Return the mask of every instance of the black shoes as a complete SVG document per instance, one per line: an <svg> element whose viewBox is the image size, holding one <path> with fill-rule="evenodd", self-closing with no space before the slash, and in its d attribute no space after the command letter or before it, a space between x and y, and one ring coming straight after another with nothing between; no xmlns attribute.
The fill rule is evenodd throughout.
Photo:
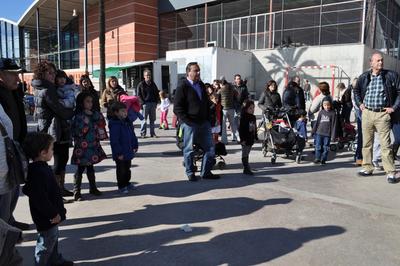
<svg viewBox="0 0 400 266"><path fill-rule="evenodd" d="M324 160L322 160L321 163L321 165L326 165L326 161Z"/></svg>
<svg viewBox="0 0 400 266"><path fill-rule="evenodd" d="M188 180L192 182L194 182L198 181L198 178L193 174L189 176L188 175Z"/></svg>
<svg viewBox="0 0 400 266"><path fill-rule="evenodd" d="M202 177L204 179L218 179L221 177L218 175L216 175L210 172L211 173L209 173Z"/></svg>
<svg viewBox="0 0 400 266"><path fill-rule="evenodd" d="M29 224L16 221L15 220L12 224L12 226L13 226L23 231L29 230L30 228Z"/></svg>
<svg viewBox="0 0 400 266"><path fill-rule="evenodd" d="M69 261L65 260L60 264L57 265L60 266L73 266L74 264L74 262L73 261Z"/></svg>
<svg viewBox="0 0 400 266"><path fill-rule="evenodd" d="M254 174L251 170L250 168L244 168L243 173L243 174L248 175L254 175Z"/></svg>
<svg viewBox="0 0 400 266"><path fill-rule="evenodd" d="M62 188L62 196L65 197L72 197L74 195L73 192L70 191L64 188Z"/></svg>
<svg viewBox="0 0 400 266"><path fill-rule="evenodd" d="M95 196L98 196L102 195L102 192L100 191L96 188L93 188L89 190L89 193Z"/></svg>
<svg viewBox="0 0 400 266"><path fill-rule="evenodd" d="M314 164L320 164L322 162L320 160L316 159L315 161L314 159Z"/></svg>

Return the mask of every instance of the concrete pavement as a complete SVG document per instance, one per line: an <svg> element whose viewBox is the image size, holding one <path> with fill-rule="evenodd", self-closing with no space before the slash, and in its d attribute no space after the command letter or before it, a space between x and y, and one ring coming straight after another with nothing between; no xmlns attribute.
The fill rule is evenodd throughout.
<svg viewBox="0 0 400 266"><path fill-rule="evenodd" d="M87 200L67 205L67 221L61 224L59 248L65 257L73 260L79 265L278 265L400 265L400 256L396 251L400 241L400 184L391 185L386 182L384 174L375 174L371 177L356 177L357 168L353 166L351 152L330 153L332 160L325 166L313 166L311 150L306 151L305 161L299 165L292 160L278 157L276 165L271 165L269 158L264 158L261 151L261 144L256 144L250 155L251 167L257 170L254 177L243 176L242 172L239 145L231 144L227 146L226 169L214 171L223 177L219 180L204 180L194 183L188 182L184 175L181 153L176 148L173 130L165 131L157 130L159 138L140 139L139 156L133 160L132 177L138 189L125 196L119 195L116 191L115 164L109 158L95 167L99 187L105 194L97 198L88 195L88 187L86 178L83 193ZM36 236L35 230L25 232L25 240L18 248L25 258L25 265L31 265ZM21 196L15 215L18 220L32 223L26 196ZM72 189L73 166L68 166L67 188ZM185 232L179 229L184 224L191 225L193 232ZM109 155L110 148L105 141L104 148Z"/></svg>

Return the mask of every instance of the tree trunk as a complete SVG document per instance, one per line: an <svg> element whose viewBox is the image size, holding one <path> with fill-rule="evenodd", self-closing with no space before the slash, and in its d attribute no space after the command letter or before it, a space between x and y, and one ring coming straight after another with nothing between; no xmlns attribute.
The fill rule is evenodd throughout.
<svg viewBox="0 0 400 266"><path fill-rule="evenodd" d="M99 0L99 47L100 61L100 65L99 86L100 91L101 95L102 93L106 87L105 74L105 64L106 66L105 57L105 17L104 4L104 0Z"/></svg>

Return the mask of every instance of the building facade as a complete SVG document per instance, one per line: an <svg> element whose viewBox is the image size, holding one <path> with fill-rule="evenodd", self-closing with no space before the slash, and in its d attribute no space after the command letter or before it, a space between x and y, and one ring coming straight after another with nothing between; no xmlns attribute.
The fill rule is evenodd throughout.
<svg viewBox="0 0 400 266"><path fill-rule="evenodd" d="M0 18L0 57L9 58L11 58L19 60L20 56L20 44L19 29L17 23L3 18Z"/></svg>

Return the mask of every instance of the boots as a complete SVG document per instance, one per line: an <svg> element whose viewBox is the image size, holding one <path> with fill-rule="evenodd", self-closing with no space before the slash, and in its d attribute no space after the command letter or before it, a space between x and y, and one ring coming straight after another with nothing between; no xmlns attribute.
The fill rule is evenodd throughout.
<svg viewBox="0 0 400 266"><path fill-rule="evenodd" d="M87 173L87 177L89 181L89 185L90 189L89 188L89 193L96 196L100 196L102 194L97 188L95 178L95 173L93 172L89 173Z"/></svg>
<svg viewBox="0 0 400 266"><path fill-rule="evenodd" d="M62 191L62 196L66 197L70 197L74 195L73 192L67 190L64 185L65 183L65 172L61 172L60 175L60 187Z"/></svg>
<svg viewBox="0 0 400 266"><path fill-rule="evenodd" d="M248 158L250 157L242 157L242 163L244 168L243 173L247 175L253 175L254 173L252 172L248 162Z"/></svg>
<svg viewBox="0 0 400 266"><path fill-rule="evenodd" d="M66 196L64 193L63 183L62 180L62 176L60 175L56 175L55 173L55 177L57 184L60 188L63 198L63 203L65 204L72 203L73 201L65 199L64 197ZM73 194L70 191L71 195L70 193L68 196L72 196Z"/></svg>
<svg viewBox="0 0 400 266"><path fill-rule="evenodd" d="M76 201L82 201L83 199L81 193L81 192L82 174L75 173L74 178L74 191L73 193L75 202Z"/></svg>

